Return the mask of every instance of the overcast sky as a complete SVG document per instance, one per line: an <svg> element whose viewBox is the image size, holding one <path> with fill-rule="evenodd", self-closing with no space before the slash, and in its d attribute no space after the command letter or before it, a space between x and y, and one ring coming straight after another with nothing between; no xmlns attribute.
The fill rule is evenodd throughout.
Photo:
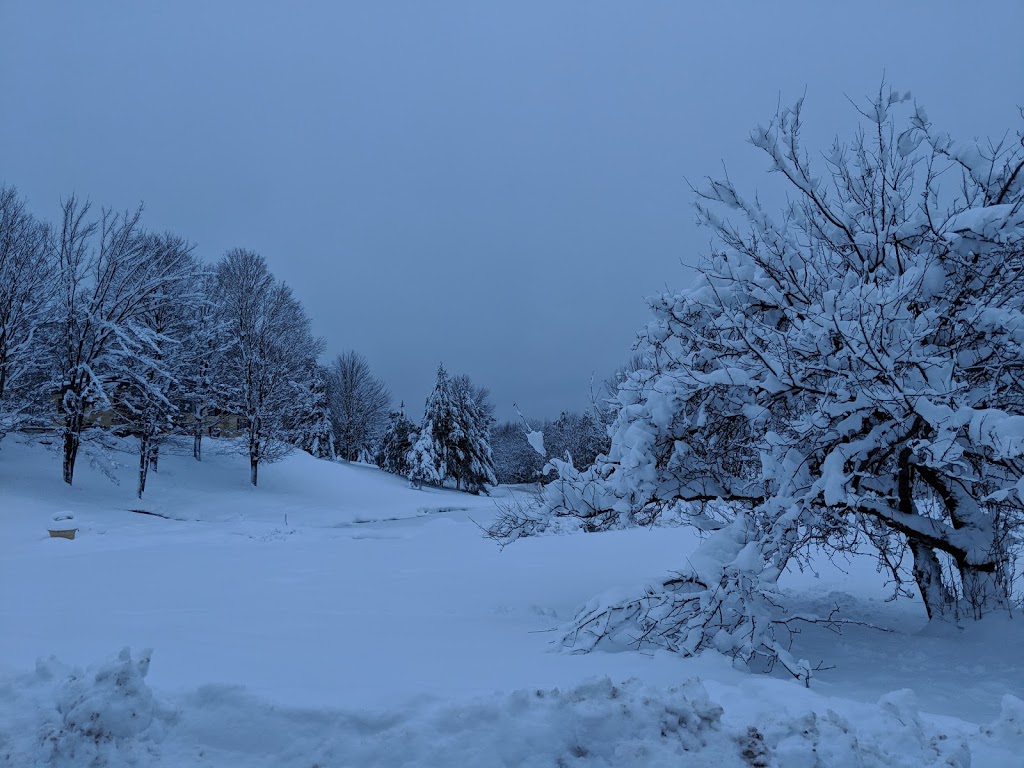
<svg viewBox="0 0 1024 768"><path fill-rule="evenodd" d="M331 356L350 347L363 353L399 399L419 415L438 362L491 388L502 418L516 400L527 415L541 417L586 407L592 374L600 381L628 356L635 333L648 317L644 297L666 287L685 287L709 236L695 226L688 184L727 167L732 178L748 188L771 186L759 153L744 142L751 128L806 92L807 139L817 144L851 129L855 117L847 100L876 91L883 75L895 88L911 90L936 124L961 137L999 134L1020 124L1016 106L1024 104L1024 1L1001 2L574 2L225 2L61 2L0 0L0 182L18 186L37 215L53 219L61 198L76 190L97 204L125 208L145 201L147 224L191 238L211 262L233 245L258 250L303 301Z"/></svg>

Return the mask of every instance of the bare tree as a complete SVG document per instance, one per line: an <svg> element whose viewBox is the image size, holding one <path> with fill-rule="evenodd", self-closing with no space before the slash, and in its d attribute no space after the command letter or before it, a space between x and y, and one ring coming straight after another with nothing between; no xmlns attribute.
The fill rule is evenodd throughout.
<svg viewBox="0 0 1024 768"><path fill-rule="evenodd" d="M189 307L188 315L184 319L184 337L188 340L179 351L181 358L181 379L179 411L182 430L193 437L193 458L198 461L202 458L202 439L205 431L214 425L221 416L224 389L216 378L223 355L229 346L228 335L223 328L225 319L215 303L216 274L196 262L196 271L191 278L190 292L196 295L196 299Z"/></svg>
<svg viewBox="0 0 1024 768"><path fill-rule="evenodd" d="M312 369L311 363L320 353L322 342L312 336L308 317L288 286L272 277L262 256L244 249L232 249L217 265L215 299L227 338L227 348L221 359L218 375L225 389L223 405L240 420L246 436L245 450L249 458L251 484L258 485L258 466L281 458L294 449L300 418L295 409L308 385L306 379Z"/></svg>
<svg viewBox="0 0 1024 768"><path fill-rule="evenodd" d="M52 241L48 227L34 219L26 210L24 201L13 187L0 187L0 433L16 427L21 420L26 404L30 376L39 374L45 363L45 350L42 331L52 304L55 286Z"/></svg>
<svg viewBox="0 0 1024 768"><path fill-rule="evenodd" d="M98 411L113 412L112 393L127 374L130 364L149 354L151 337L143 320L160 296L172 297L187 253L175 259L153 259L153 240L145 236L140 224L142 207L119 214L104 208L98 220L89 217L90 204L72 196L63 203L60 229L57 233L57 296L50 337L51 387L59 399L63 420L63 481L71 483L86 421Z"/></svg>
<svg viewBox="0 0 1024 768"><path fill-rule="evenodd" d="M391 395L385 384L373 375L368 363L362 355L354 351L347 351L337 357L327 369L328 394L338 456L348 461L357 461L364 455L374 455L387 425L391 402Z"/></svg>
<svg viewBox="0 0 1024 768"><path fill-rule="evenodd" d="M127 361L121 373L113 397L118 429L137 437L139 442L139 463L137 495L140 499L145 491L148 472L156 469L162 437L176 428L185 372L190 360L187 351L197 340L189 337L190 322L197 306L203 298L193 277L199 268L192 254L193 246L178 235L166 234L147 236L148 259L168 277L162 288L151 293L138 313L133 327L141 342L135 355Z"/></svg>

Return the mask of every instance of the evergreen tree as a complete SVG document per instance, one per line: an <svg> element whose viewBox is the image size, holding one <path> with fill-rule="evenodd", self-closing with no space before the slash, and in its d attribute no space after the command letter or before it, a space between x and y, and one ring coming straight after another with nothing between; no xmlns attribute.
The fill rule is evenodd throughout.
<svg viewBox="0 0 1024 768"><path fill-rule="evenodd" d="M376 465L387 472L407 477L412 467L410 463L409 455L419 436L416 426L405 415L403 402L399 411L393 412L389 415L389 422L380 444L376 457Z"/></svg>
<svg viewBox="0 0 1024 768"><path fill-rule="evenodd" d="M332 422L326 371L312 362L305 394L298 418L298 447L317 458L332 459L337 456L335 435Z"/></svg>
<svg viewBox="0 0 1024 768"><path fill-rule="evenodd" d="M438 368L435 386L427 400L418 438L409 454L409 478L416 486L422 483L441 484L451 475L452 468L458 466L457 447L463 440L463 426L458 414L458 406L452 384L442 364Z"/></svg>
<svg viewBox="0 0 1024 768"><path fill-rule="evenodd" d="M456 485L475 494L485 490L485 484L497 485L490 442L490 430L493 420L481 394L486 395L486 390L474 386L468 376L462 375L452 381L453 396L457 407L456 415L459 425L458 438L454 440L454 459L449 472L456 481Z"/></svg>

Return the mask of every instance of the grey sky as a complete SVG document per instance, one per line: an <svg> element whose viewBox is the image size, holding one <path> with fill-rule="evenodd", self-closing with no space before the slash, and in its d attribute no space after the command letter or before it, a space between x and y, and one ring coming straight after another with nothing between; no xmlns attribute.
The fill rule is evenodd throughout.
<svg viewBox="0 0 1024 768"><path fill-rule="evenodd" d="M895 88L912 90L936 124L960 136L1000 134L1018 121L1016 106L1024 103L1023 2L622 2L239 2L89 3L0 0L0 181L18 186L38 215L53 218L60 198L75 190L99 204L125 208L145 200L149 227L179 231L212 261L233 245L257 249L300 296L331 355L354 347L415 414L428 393L438 361L491 387L502 418L516 399L530 417L585 407L592 373L601 379L628 356L633 335L647 318L644 296L691 279L679 262L692 263L709 238L695 226L687 184L722 169L748 188L770 186L761 157L744 142L751 128L807 91L808 140L819 144L851 127L854 114L845 99L876 91L883 73Z"/></svg>

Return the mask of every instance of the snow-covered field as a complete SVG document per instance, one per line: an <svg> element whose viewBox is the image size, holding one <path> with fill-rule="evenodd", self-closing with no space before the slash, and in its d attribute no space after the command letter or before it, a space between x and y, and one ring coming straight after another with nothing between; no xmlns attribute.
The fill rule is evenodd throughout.
<svg viewBox="0 0 1024 768"><path fill-rule="evenodd" d="M45 448L9 437L0 446L0 765L121 766L599 766L1023 766L1024 750L1024 617L958 628L928 629L918 603L885 601L884 580L867 557L787 576L785 583L794 605L823 614L839 603L848 615L894 631L848 625L840 635L812 626L795 639L794 653L824 666L807 689L783 676L735 671L725 658L709 654L693 659L628 651L574 656L552 651L553 630L594 594L654 578L684 562L696 539L688 529L670 528L528 539L502 550L480 535L499 502L518 491L498 488L493 499L429 489L419 491L370 467L322 462L300 453L261 470L261 488L249 487L246 460L207 440L202 464L180 451L165 449L142 502L133 497L133 445L124 443L119 486L81 461L73 489L60 482L59 458ZM50 519L60 511L74 512L76 540L48 538Z"/></svg>

